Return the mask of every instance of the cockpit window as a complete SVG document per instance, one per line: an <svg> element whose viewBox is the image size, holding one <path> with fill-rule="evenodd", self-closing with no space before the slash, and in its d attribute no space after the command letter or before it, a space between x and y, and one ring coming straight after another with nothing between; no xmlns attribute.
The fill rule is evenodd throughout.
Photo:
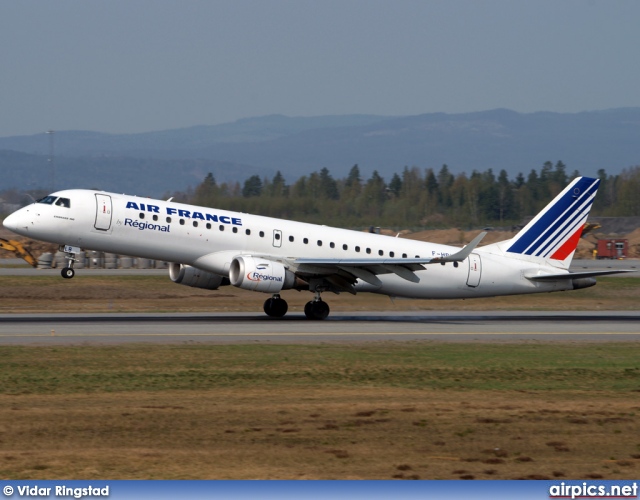
<svg viewBox="0 0 640 500"><path fill-rule="evenodd" d="M60 206L67 208L70 208L70 199L60 197L55 203L55 205Z"/></svg>
<svg viewBox="0 0 640 500"><path fill-rule="evenodd" d="M47 196L37 201L37 203L41 203L51 205L54 203L57 198L56 196Z"/></svg>

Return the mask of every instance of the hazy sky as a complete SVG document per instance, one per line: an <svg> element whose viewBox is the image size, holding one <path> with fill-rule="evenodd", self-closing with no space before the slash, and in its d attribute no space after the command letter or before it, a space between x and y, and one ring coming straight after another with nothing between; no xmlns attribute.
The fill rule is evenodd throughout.
<svg viewBox="0 0 640 500"><path fill-rule="evenodd" d="M640 105L640 1L510 0L392 0L232 0L228 1L154 0L22 0L0 2L0 136L75 129L120 133L158 130L232 121L241 118L276 113L297 116L359 113L405 115L438 112L458 113L503 107L522 112L546 111L573 112Z"/></svg>

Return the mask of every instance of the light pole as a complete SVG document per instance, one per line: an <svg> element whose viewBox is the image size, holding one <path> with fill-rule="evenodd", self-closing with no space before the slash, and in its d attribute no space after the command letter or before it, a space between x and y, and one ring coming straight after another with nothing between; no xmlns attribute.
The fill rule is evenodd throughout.
<svg viewBox="0 0 640 500"><path fill-rule="evenodd" d="M49 136L49 154L48 161L51 167L51 173L52 179L51 192L55 191L55 173L54 150L54 136L55 130L49 130L45 133Z"/></svg>

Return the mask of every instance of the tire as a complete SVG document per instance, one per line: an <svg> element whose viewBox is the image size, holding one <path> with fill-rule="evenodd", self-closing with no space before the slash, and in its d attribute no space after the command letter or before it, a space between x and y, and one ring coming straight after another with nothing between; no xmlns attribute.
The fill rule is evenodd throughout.
<svg viewBox="0 0 640 500"><path fill-rule="evenodd" d="M288 306L287 302L283 299L279 298L268 298L265 302L263 307L264 311L268 316L278 318L282 317L286 314L288 310Z"/></svg>
<svg viewBox="0 0 640 500"><path fill-rule="evenodd" d="M305 314L309 320L323 320L327 318L329 314L330 309L327 303L321 300L316 301L312 301L308 302L305 306Z"/></svg>
<svg viewBox="0 0 640 500"><path fill-rule="evenodd" d="M310 301L306 303L304 309L305 316L309 319L314 319L313 316L312 307L313 303L314 302Z"/></svg>
<svg viewBox="0 0 640 500"><path fill-rule="evenodd" d="M66 267L61 270L61 276L66 279L70 279L74 277L75 273L75 271L71 268Z"/></svg>

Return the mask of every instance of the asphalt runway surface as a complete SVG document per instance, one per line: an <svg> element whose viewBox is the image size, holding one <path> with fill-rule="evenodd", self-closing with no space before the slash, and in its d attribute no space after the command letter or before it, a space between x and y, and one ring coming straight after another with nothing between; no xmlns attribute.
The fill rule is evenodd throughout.
<svg viewBox="0 0 640 500"><path fill-rule="evenodd" d="M589 342L640 342L640 312L482 312L428 312L334 313L326 321L309 321L301 314L292 314L280 319L274 319L258 313L124 314L58 314L0 315L0 345L101 345L133 343L275 343L285 344L302 343L395 341L502 342L540 341Z"/></svg>

